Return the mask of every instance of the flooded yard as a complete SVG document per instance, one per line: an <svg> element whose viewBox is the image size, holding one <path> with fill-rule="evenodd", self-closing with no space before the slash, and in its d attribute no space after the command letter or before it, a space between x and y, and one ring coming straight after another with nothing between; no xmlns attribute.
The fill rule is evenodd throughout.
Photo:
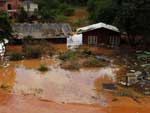
<svg viewBox="0 0 150 113"><path fill-rule="evenodd" d="M60 66L61 61L54 57L55 58L46 58L26 60L9 62L10 65L7 67L0 67L0 113L9 113L13 111L13 113L61 113L59 112L66 113L77 113L75 112L82 113L122 113L122 109L124 109L124 113L149 113L150 108L149 107L150 103L148 98L142 98L139 103L130 98L126 97L118 97L112 94L112 90L107 90L103 89L103 84L116 84L118 66L115 66L112 64L105 67L95 68L82 68L76 71L72 71L63 69ZM38 68L42 63L48 67L48 71L44 72L39 72ZM112 51L107 51L108 55ZM105 50L100 49L100 52ZM59 46L60 49L63 46Z"/></svg>
<svg viewBox="0 0 150 113"><path fill-rule="evenodd" d="M12 85L12 89L11 93L19 95L33 95L45 100L49 100L61 103L71 103L90 104L94 104L107 105L107 99L103 96L105 95L98 96L96 92L95 83L94 83L96 79L101 77L102 78L106 77L108 79L112 81L115 81L115 74L114 71L116 70L110 67L103 68L89 69L82 69L79 71L70 71L62 69L57 65L56 61L50 60L46 60L48 66L50 70L48 72L44 72L44 73L38 71L37 68L40 64L42 61L41 62L34 60L34 63L28 61L14 62L7 68L9 69L4 69L2 73L1 80L4 84ZM51 64L51 62L55 62L55 63ZM49 61L49 66L48 64Z"/></svg>

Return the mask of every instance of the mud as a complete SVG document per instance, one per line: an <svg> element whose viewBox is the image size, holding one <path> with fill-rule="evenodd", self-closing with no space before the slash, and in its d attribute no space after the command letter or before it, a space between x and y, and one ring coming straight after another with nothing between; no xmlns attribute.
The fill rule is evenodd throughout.
<svg viewBox="0 0 150 113"><path fill-rule="evenodd" d="M104 83L115 83L116 79L116 68L114 67L98 68L82 69L79 71L68 71L60 68L58 59L49 59L41 58L43 59L30 60L26 60L15 62L10 62L9 67L5 68L0 67L0 113L11 113L9 112L18 113L76 113L149 113L150 109L150 97L142 98L139 103L130 98L126 97L117 97L112 95L112 92L103 90L101 85ZM44 64L48 66L49 70L50 71L42 73L37 70L40 64Z"/></svg>

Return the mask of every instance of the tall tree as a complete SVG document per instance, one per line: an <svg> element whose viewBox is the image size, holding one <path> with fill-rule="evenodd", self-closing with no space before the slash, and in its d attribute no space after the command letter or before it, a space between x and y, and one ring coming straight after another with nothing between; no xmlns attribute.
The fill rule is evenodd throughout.
<svg viewBox="0 0 150 113"><path fill-rule="evenodd" d="M88 8L88 10L90 13L90 21L91 19L93 23L96 22L100 22L98 21L104 22L109 24L113 23L114 18L115 18L116 13L116 9L117 8L113 7L113 0L89 0L87 4Z"/></svg>
<svg viewBox="0 0 150 113"><path fill-rule="evenodd" d="M138 0L140 1L134 0L118 0L117 5L118 6L117 15L114 21L119 28L123 31L127 32L128 35L130 40L129 40L132 45L136 45L135 41L136 39L135 35L139 35L144 37L143 39L144 43L150 43L150 38L148 38L150 35L150 20L150 13L149 15L150 9L150 0Z"/></svg>

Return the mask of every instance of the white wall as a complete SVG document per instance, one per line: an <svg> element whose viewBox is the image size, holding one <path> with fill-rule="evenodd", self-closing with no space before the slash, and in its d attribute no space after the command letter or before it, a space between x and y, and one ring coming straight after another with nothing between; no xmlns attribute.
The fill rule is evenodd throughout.
<svg viewBox="0 0 150 113"><path fill-rule="evenodd" d="M35 12L33 11L38 10L38 5L34 3L29 3L29 12ZM25 11L28 11L28 7L27 3L24 3L23 7Z"/></svg>

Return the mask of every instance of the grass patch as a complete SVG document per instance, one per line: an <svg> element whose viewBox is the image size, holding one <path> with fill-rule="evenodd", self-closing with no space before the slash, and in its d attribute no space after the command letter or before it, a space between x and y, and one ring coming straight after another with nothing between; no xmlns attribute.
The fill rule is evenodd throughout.
<svg viewBox="0 0 150 113"><path fill-rule="evenodd" d="M94 57L90 57L86 59L83 64L84 67L104 67L108 65L108 62L101 60L97 59Z"/></svg>
<svg viewBox="0 0 150 113"><path fill-rule="evenodd" d="M49 70L47 66L43 65L40 65L38 69L39 71L44 72L45 72Z"/></svg>
<svg viewBox="0 0 150 113"><path fill-rule="evenodd" d="M10 56L10 60L13 61L18 61L23 59L23 57L22 53L17 52L19 53L15 52L13 53L11 53Z"/></svg>
<svg viewBox="0 0 150 113"><path fill-rule="evenodd" d="M84 67L104 67L108 65L109 63L109 62L102 59L97 59L88 48L79 48L75 50L70 50L64 53L59 55L59 59L63 61L61 65L62 68L72 70L79 70L79 68Z"/></svg>
<svg viewBox="0 0 150 113"><path fill-rule="evenodd" d="M77 59L77 55L78 56L76 51L67 51L67 52L59 55L59 59L64 61L73 60Z"/></svg>
<svg viewBox="0 0 150 113"><path fill-rule="evenodd" d="M64 61L75 60L79 59L80 58L87 57L91 55L91 53L88 49L80 48L79 49L72 51L74 50L70 50L64 53L59 55L59 59Z"/></svg>

